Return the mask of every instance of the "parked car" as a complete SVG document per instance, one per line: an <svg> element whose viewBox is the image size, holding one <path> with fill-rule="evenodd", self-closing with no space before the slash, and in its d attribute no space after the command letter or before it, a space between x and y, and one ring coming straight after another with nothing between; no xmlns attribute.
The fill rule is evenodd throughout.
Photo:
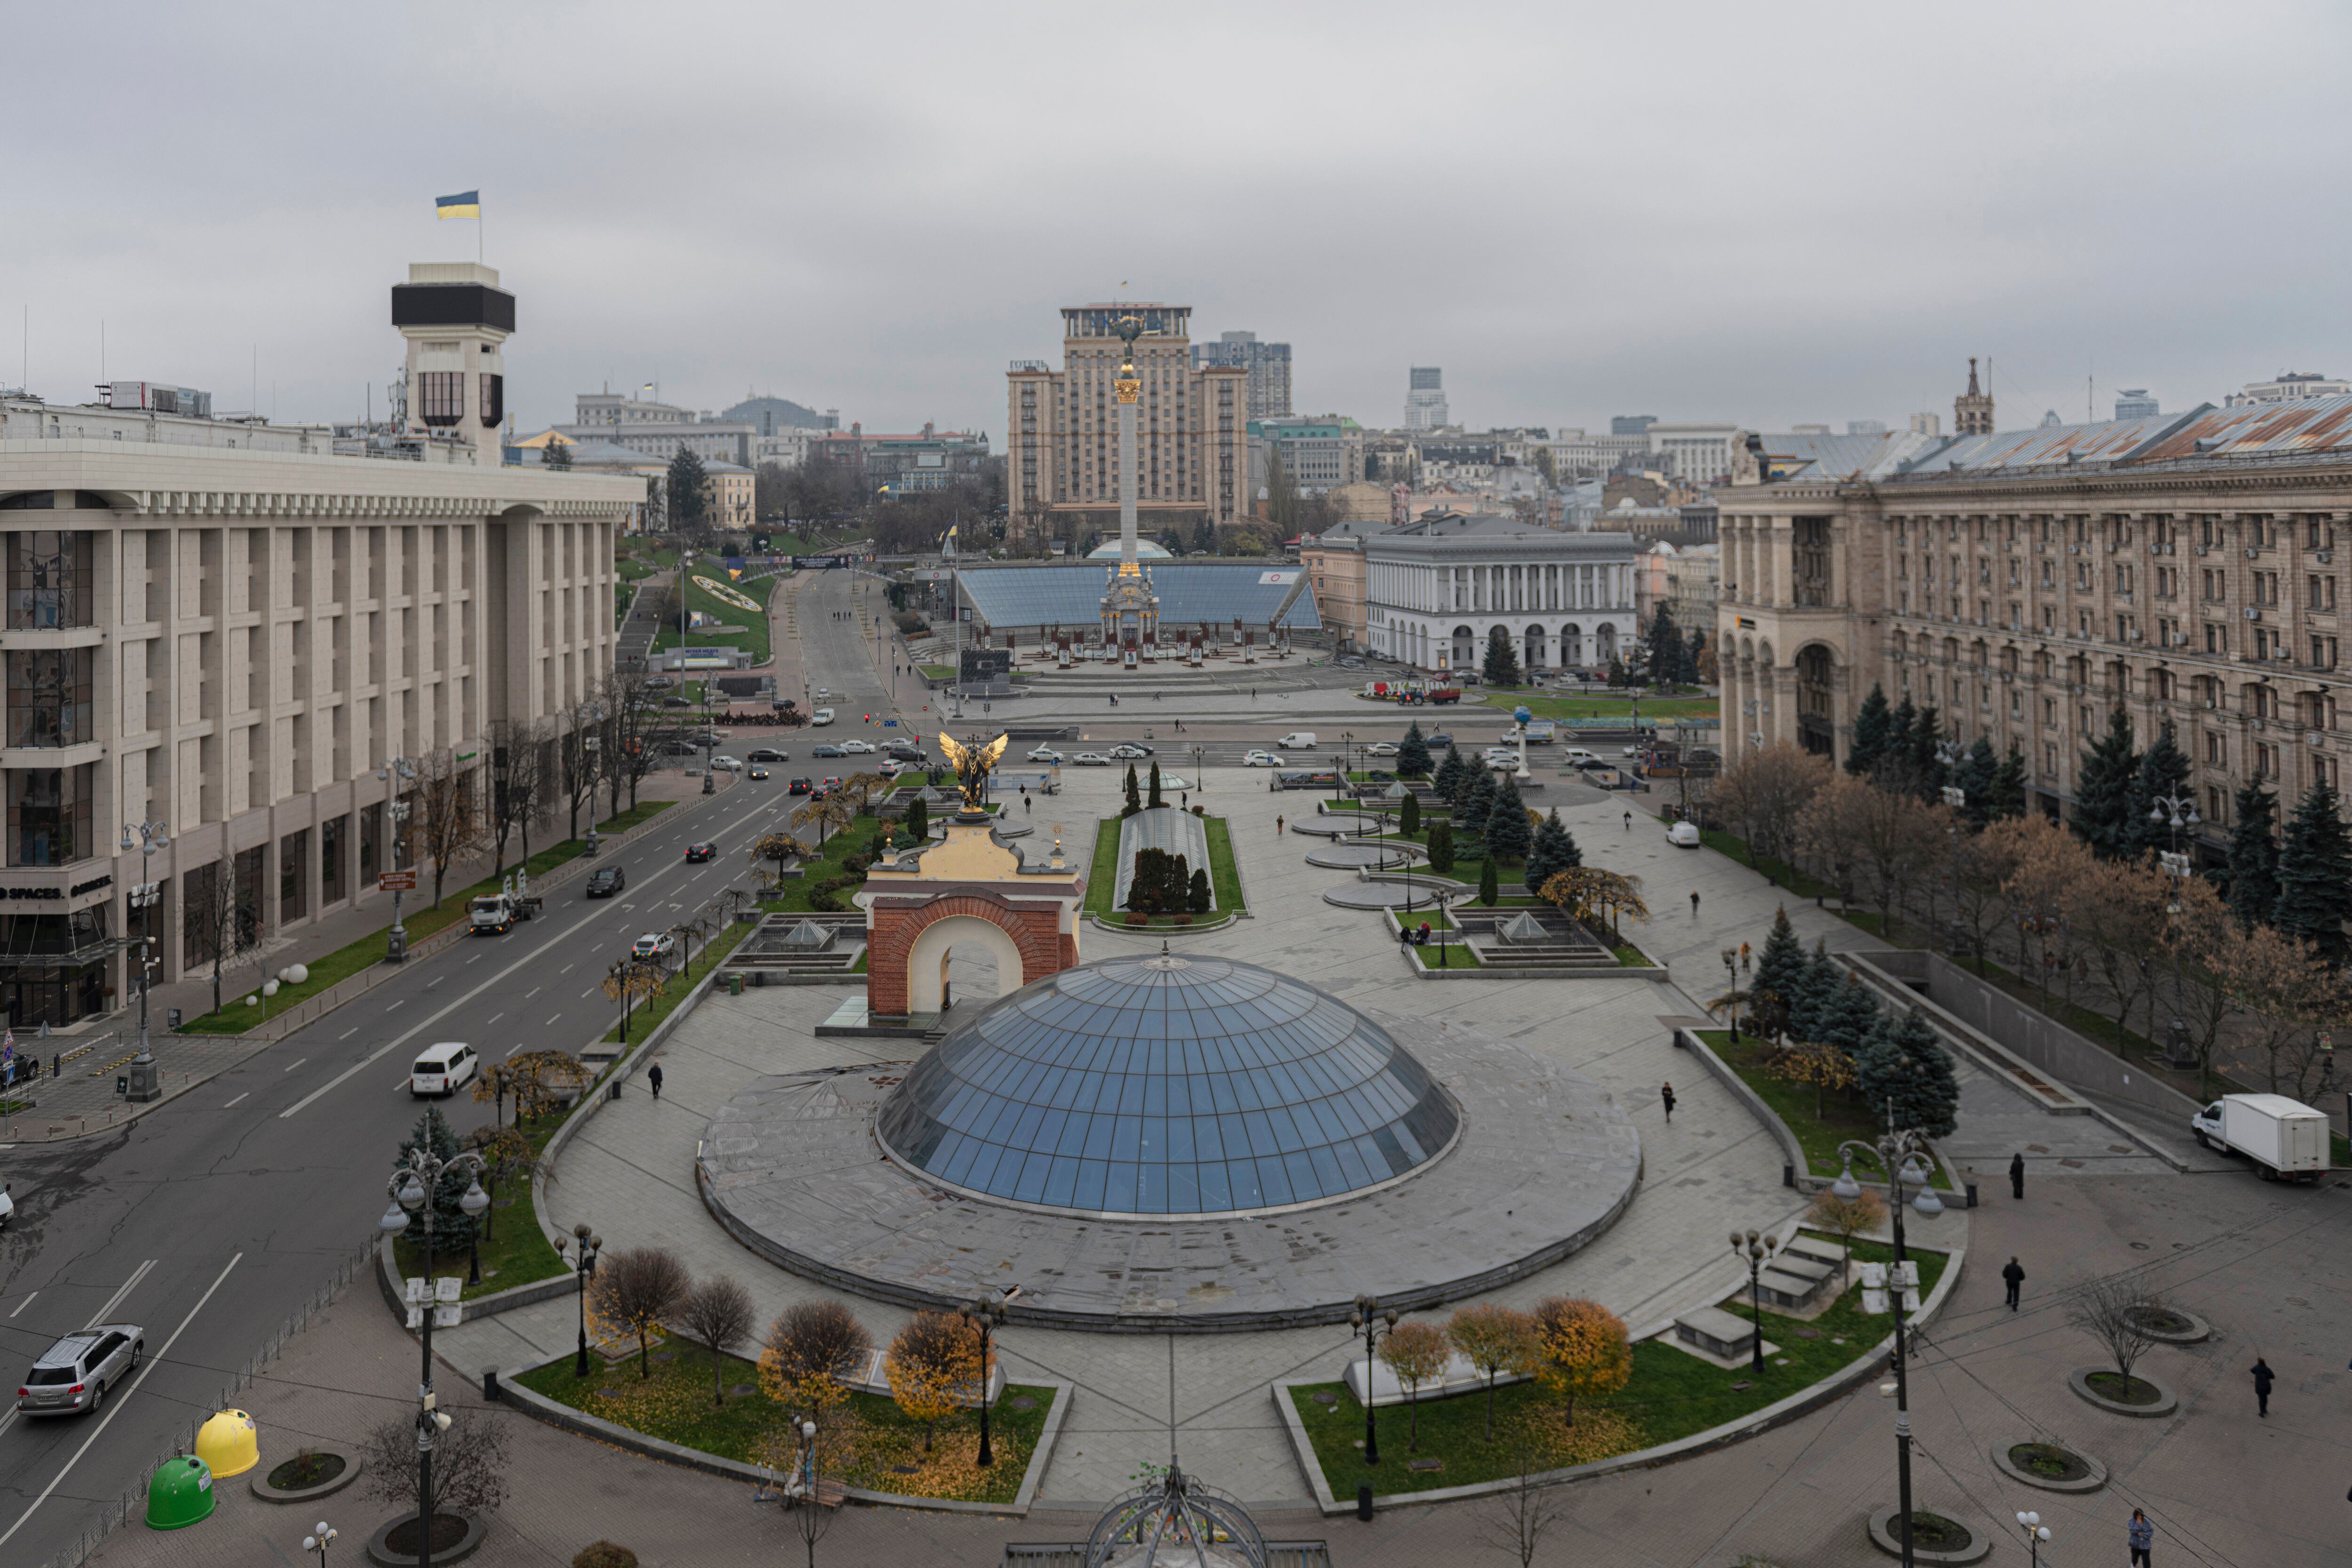
<svg viewBox="0 0 2352 1568"><path fill-rule="evenodd" d="M811 714L811 725L821 727L835 723L835 711L830 708L819 708Z"/></svg>
<svg viewBox="0 0 2352 1568"><path fill-rule="evenodd" d="M1666 837L1670 845L1684 847L1696 847L1701 846L1702 838L1700 831L1696 825L1688 821L1677 821L1668 827Z"/></svg>
<svg viewBox="0 0 2352 1568"><path fill-rule="evenodd" d="M1284 758L1280 755L1258 749L1253 749L1245 752L1241 765L1251 767L1281 767L1286 765Z"/></svg>
<svg viewBox="0 0 2352 1568"><path fill-rule="evenodd" d="M1564 749L1563 757L1571 766L1580 770L1591 767L1605 765L1602 759L1587 748L1571 746Z"/></svg>
<svg viewBox="0 0 2352 1568"><path fill-rule="evenodd" d="M1364 756L1397 756L1400 752L1400 748L1397 744L1385 742L1371 742L1360 748Z"/></svg>
<svg viewBox="0 0 2352 1568"><path fill-rule="evenodd" d="M769 771L765 766L754 765L750 768L747 775L750 780L756 781L765 781L771 776Z"/></svg>
<svg viewBox="0 0 2352 1568"><path fill-rule="evenodd" d="M809 794L814 786L813 780L807 777L795 777L789 782L788 794L794 795L800 795Z"/></svg>
<svg viewBox="0 0 2352 1568"><path fill-rule="evenodd" d="M413 1061L410 1083L411 1098L421 1098L430 1094L450 1096L478 1075L479 1057L467 1043L444 1042L430 1046Z"/></svg>
<svg viewBox="0 0 2352 1568"><path fill-rule="evenodd" d="M1152 747L1131 742L1113 746L1108 754L1112 758L1119 760L1143 760L1154 755Z"/></svg>
<svg viewBox="0 0 2352 1568"><path fill-rule="evenodd" d="M712 860L716 853L716 844L707 841L698 841L688 845L686 848L684 858L687 863L701 863Z"/></svg>
<svg viewBox="0 0 2352 1568"><path fill-rule="evenodd" d="M1049 746L1041 745L1025 753L1028 761L1051 763L1060 763L1066 760L1064 753Z"/></svg>
<svg viewBox="0 0 2352 1568"><path fill-rule="evenodd" d="M682 697L672 696L663 699L662 707L668 709L690 709L695 705L688 700Z"/></svg>
<svg viewBox="0 0 2352 1568"><path fill-rule="evenodd" d="M625 888L626 882L625 869L617 865L606 865L597 868L589 875L584 889L585 897L592 898L610 897Z"/></svg>
<svg viewBox="0 0 2352 1568"><path fill-rule="evenodd" d="M635 941L630 951L631 958L639 962L667 960L675 951L676 938L667 932L648 932L643 934Z"/></svg>
<svg viewBox="0 0 2352 1568"><path fill-rule="evenodd" d="M908 765L894 758L886 757L876 765L876 772L884 778L894 778L908 769Z"/></svg>
<svg viewBox="0 0 2352 1568"><path fill-rule="evenodd" d="M731 772L740 771L744 765L740 760L725 755L718 755L711 759L710 766L715 770L722 770Z"/></svg>
<svg viewBox="0 0 2352 1568"><path fill-rule="evenodd" d="M1438 732L1425 736L1425 743L1433 749L1442 748L1454 743L1455 738L1449 732Z"/></svg>
<svg viewBox="0 0 2352 1568"><path fill-rule="evenodd" d="M761 748L751 751L746 757L749 762L754 763L788 762L789 758L788 752L772 748Z"/></svg>
<svg viewBox="0 0 2352 1568"><path fill-rule="evenodd" d="M818 759L836 759L845 757L848 754L843 747L830 744L820 744L813 749L812 756Z"/></svg>
<svg viewBox="0 0 2352 1568"><path fill-rule="evenodd" d="M877 752L877 748L873 742L856 739L848 739L840 742L842 750L846 752L864 754L872 754Z"/></svg>
<svg viewBox="0 0 2352 1568"><path fill-rule="evenodd" d="M1340 667L1349 668L1363 668L1363 659L1352 657L1342 657L1338 661Z"/></svg>
<svg viewBox="0 0 2352 1568"><path fill-rule="evenodd" d="M890 741L882 747L884 754L902 763L919 763L927 760L921 746L907 741Z"/></svg>
<svg viewBox="0 0 2352 1568"><path fill-rule="evenodd" d="M1080 752L1071 759L1074 765L1092 765L1106 766L1110 765L1110 760L1108 756L1095 752Z"/></svg>
<svg viewBox="0 0 2352 1568"><path fill-rule="evenodd" d="M2284 1096L2263 1092L2224 1095L2191 1117L2192 1133L2202 1146L2242 1153L2254 1162L2264 1180L2315 1181L2330 1163L2328 1122L2325 1113Z"/></svg>
<svg viewBox="0 0 2352 1568"><path fill-rule="evenodd" d="M138 1366L143 1349L143 1328L134 1323L120 1322L94 1326L58 1339L36 1360L18 1390L16 1408L20 1414L30 1416L99 1411L106 1395Z"/></svg>

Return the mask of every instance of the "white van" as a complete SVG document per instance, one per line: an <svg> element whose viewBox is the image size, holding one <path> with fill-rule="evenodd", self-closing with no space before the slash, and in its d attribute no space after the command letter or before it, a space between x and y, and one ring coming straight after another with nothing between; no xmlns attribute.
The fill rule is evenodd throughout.
<svg viewBox="0 0 2352 1568"><path fill-rule="evenodd" d="M1605 761L1586 748L1570 746L1565 749L1564 757L1570 765L1580 770L1606 765Z"/></svg>
<svg viewBox="0 0 2352 1568"><path fill-rule="evenodd" d="M1276 747L1285 750L1313 749L1317 743L1317 738L1314 732L1297 731L1281 736L1275 743Z"/></svg>
<svg viewBox="0 0 2352 1568"><path fill-rule="evenodd" d="M452 1095L478 1074L479 1057L467 1043L446 1042L430 1046L413 1062L410 1087L413 1099L432 1095Z"/></svg>

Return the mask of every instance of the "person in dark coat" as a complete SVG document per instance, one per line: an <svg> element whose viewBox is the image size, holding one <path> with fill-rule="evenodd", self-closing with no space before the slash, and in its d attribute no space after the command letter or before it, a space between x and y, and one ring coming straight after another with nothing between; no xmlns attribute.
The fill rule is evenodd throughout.
<svg viewBox="0 0 2352 1568"><path fill-rule="evenodd" d="M2013 1153L2009 1171L2013 1200L2022 1200L2024 1187L2025 1167L2021 1152Z"/></svg>
<svg viewBox="0 0 2352 1568"><path fill-rule="evenodd" d="M2154 1534L2152 1523L2147 1519L2143 1510L2136 1508L2126 1529L2131 1568L2152 1568L2151 1552Z"/></svg>
<svg viewBox="0 0 2352 1568"><path fill-rule="evenodd" d="M647 1079L654 1099L659 1100L663 1081L663 1071L660 1064L657 1060L648 1068Z"/></svg>
<svg viewBox="0 0 2352 1568"><path fill-rule="evenodd" d="M2001 1271L2006 1289L2006 1303L2012 1311L2019 1310L2021 1289L2025 1275L2017 1258L2013 1256Z"/></svg>
<svg viewBox="0 0 2352 1568"><path fill-rule="evenodd" d="M2258 1415L2266 1419L2268 1401L2273 1386L2274 1373L2260 1356L2251 1370L2258 1402Z"/></svg>
<svg viewBox="0 0 2352 1568"><path fill-rule="evenodd" d="M1661 1101L1664 1109L1665 1120L1669 1124L1675 1103L1675 1095L1669 1081L1662 1086Z"/></svg>

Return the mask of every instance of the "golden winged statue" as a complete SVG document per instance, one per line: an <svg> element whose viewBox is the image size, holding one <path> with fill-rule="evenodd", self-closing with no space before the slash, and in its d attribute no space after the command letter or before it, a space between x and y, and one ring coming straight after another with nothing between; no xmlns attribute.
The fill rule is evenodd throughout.
<svg viewBox="0 0 2352 1568"><path fill-rule="evenodd" d="M943 731L937 735L941 749L955 770L966 808L976 811L983 805L987 776L1009 747L1009 734L1000 734L994 741L982 744L960 742Z"/></svg>

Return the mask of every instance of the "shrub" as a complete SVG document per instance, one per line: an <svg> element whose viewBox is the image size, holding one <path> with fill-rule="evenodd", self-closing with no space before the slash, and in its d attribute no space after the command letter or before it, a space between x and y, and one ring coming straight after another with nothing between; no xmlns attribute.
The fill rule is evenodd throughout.
<svg viewBox="0 0 2352 1568"><path fill-rule="evenodd" d="M1431 823L1428 832L1427 846L1428 863L1431 870L1441 873L1450 872L1455 866L1455 857L1451 822L1441 820Z"/></svg>
<svg viewBox="0 0 2352 1568"><path fill-rule="evenodd" d="M638 1568L638 1558L633 1551L605 1540L599 1540L582 1549L572 1560L572 1568Z"/></svg>
<svg viewBox="0 0 2352 1568"><path fill-rule="evenodd" d="M762 1386L771 1397L821 1411L846 1396L845 1382L861 1369L873 1346L870 1335L847 1309L836 1301L822 1300L796 1304L777 1318L770 1328L759 1363Z"/></svg>
<svg viewBox="0 0 2352 1568"><path fill-rule="evenodd" d="M1141 911L1129 911L1124 917L1125 923L1130 926L1142 926L1148 924L1150 916Z"/></svg>
<svg viewBox="0 0 2352 1568"><path fill-rule="evenodd" d="M1173 916L1172 923L1178 926L1190 926L1193 921L1193 916L1189 912L1181 912Z"/></svg>

